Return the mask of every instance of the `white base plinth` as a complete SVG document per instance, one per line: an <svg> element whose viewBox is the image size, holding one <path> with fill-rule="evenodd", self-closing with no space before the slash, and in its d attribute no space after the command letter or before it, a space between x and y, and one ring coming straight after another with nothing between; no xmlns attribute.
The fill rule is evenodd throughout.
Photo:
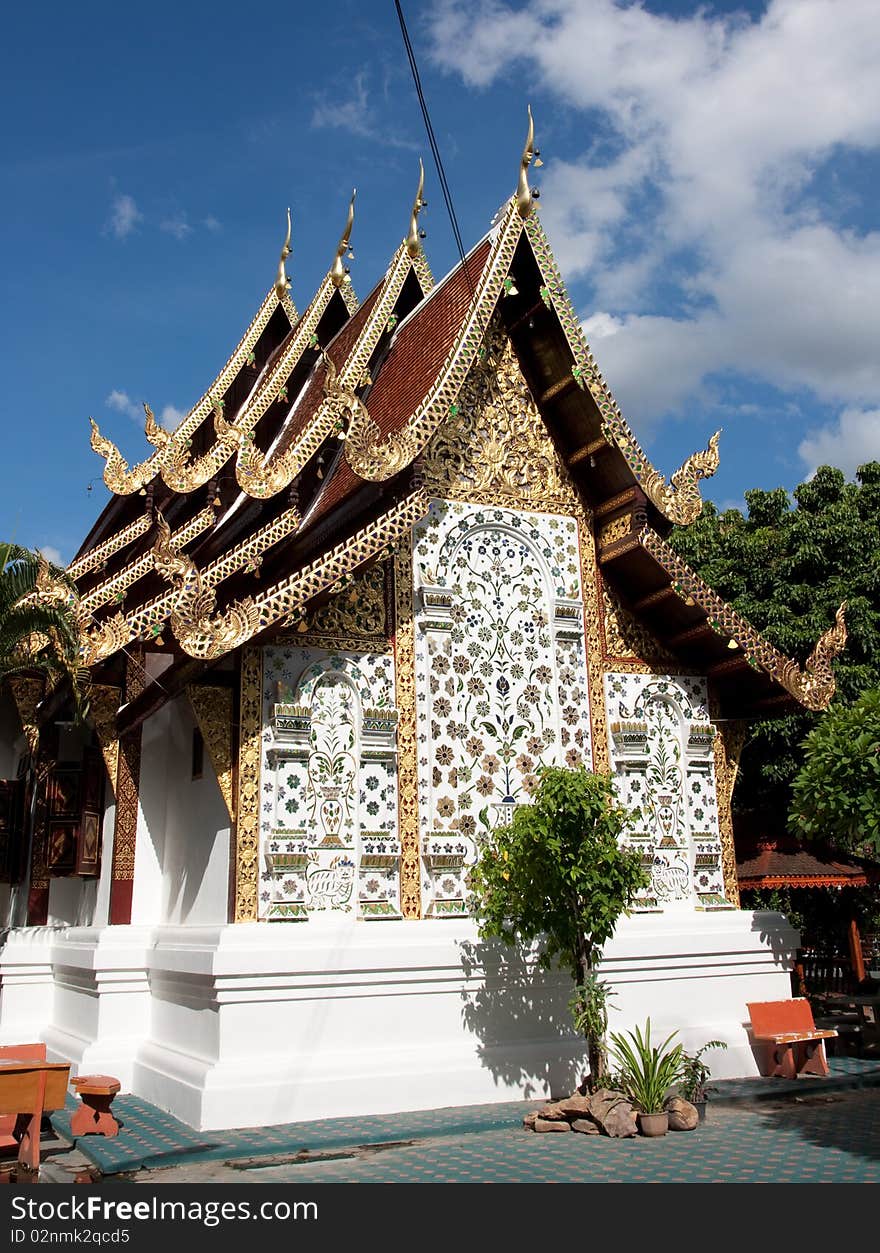
<svg viewBox="0 0 880 1253"><path fill-rule="evenodd" d="M202 1130L541 1097L570 1092L583 1073L584 1045L571 1030L567 1006L572 984L567 975L539 972L533 959L479 939L469 920L367 923L329 918L306 923L195 927L69 929L46 941L54 986L51 1010L41 1032L53 1051L85 1068L117 1075L130 1090ZM628 1029L650 1017L655 1041L674 1030L691 1050L713 1037L727 1041L729 1050L709 1055L715 1077L737 1077L758 1073L745 1029L748 1001L787 998L797 934L778 913L642 914L624 920L607 949L602 974L614 984L610 1030ZM16 1027L6 1010L6 951L0 957L3 992L0 1033L11 1041Z"/></svg>

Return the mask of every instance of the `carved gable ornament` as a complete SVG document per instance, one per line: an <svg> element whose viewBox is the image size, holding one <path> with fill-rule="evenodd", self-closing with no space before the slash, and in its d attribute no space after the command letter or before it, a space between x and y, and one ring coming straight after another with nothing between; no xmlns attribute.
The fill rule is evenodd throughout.
<svg viewBox="0 0 880 1253"><path fill-rule="evenodd" d="M456 414L447 421L430 442L424 456L425 485L429 492L442 498L570 513L580 505L573 487L524 380L509 339L496 323L489 329L482 348L461 389Z"/></svg>

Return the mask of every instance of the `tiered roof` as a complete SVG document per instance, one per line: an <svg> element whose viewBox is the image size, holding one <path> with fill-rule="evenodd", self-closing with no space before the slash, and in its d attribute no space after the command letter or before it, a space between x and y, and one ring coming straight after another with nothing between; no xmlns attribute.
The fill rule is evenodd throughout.
<svg viewBox="0 0 880 1253"><path fill-rule="evenodd" d="M645 457L595 363L538 220L527 176L535 149L530 125L517 192L499 212L491 232L435 287L417 231L423 184L421 177L407 236L363 305L357 306L342 260L349 246L355 198L331 268L302 317L291 304L284 264L289 251L289 229L275 283L223 372L174 433L160 432L148 415L147 433L156 450L133 470L94 428L93 445L106 458L105 480L114 494L68 571L79 595L85 663L111 670L120 651L138 638L159 641L176 656L160 687L166 697L192 675L193 661L204 665L302 615L315 599L340 588L353 572L390 549L425 511L418 458L440 426L458 418L458 392L482 349L491 319L499 316L542 417L595 525L600 570L622 599L670 650L706 670L718 685L727 717L798 703L825 706L834 690L830 662L845 640L842 611L804 670L772 648L712 592L664 542L671 526L696 519L702 506L698 483L718 467L717 436L667 481ZM164 696L144 699L139 717Z"/></svg>

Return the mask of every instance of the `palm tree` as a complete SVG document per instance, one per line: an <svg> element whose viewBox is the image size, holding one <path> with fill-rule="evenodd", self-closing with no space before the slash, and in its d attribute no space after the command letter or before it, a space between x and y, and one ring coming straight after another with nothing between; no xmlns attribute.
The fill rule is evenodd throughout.
<svg viewBox="0 0 880 1253"><path fill-rule="evenodd" d="M50 564L44 556L11 543L0 543L0 681L23 673L43 675L52 687L66 678L70 681L75 708L79 716L85 715L88 671L81 666L79 647L79 629L76 611L77 599L72 585L64 571Z"/></svg>

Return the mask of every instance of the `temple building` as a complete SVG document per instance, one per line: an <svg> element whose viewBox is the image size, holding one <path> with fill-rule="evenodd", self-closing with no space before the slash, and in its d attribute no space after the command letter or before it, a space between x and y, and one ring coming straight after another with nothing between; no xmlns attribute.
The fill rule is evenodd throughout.
<svg viewBox="0 0 880 1253"><path fill-rule="evenodd" d="M730 795L749 718L827 706L835 688L830 662L846 641L841 613L803 667L779 653L675 555L668 533L701 513L700 481L718 466L717 435L667 480L640 448L591 353L540 223L528 174L535 154L531 121L516 191L463 262L437 283L422 248L420 179L408 231L380 280L360 303L346 267L355 200L328 272L303 312L294 307L287 275L290 223L274 282L219 375L173 433L145 415L150 455L131 467L93 422L91 439L112 495L67 571L75 593L45 569L36 595L72 601L92 682L89 724L75 725L65 691L16 677L0 702L0 837L8 927L0 954L0 1041L38 1038L82 1071L99 1070L200 1129L511 1099L560 1089L583 1074L584 1047L568 1023L569 977L540 971L533 956L481 942L469 913L468 872L481 840L531 796L542 765L584 765L614 774L651 882L606 949L603 971L613 984L612 1027L651 1023L696 1048L711 1037L728 1041L718 1074L756 1074L745 1002L786 996L797 937L782 915L739 910Z"/></svg>

